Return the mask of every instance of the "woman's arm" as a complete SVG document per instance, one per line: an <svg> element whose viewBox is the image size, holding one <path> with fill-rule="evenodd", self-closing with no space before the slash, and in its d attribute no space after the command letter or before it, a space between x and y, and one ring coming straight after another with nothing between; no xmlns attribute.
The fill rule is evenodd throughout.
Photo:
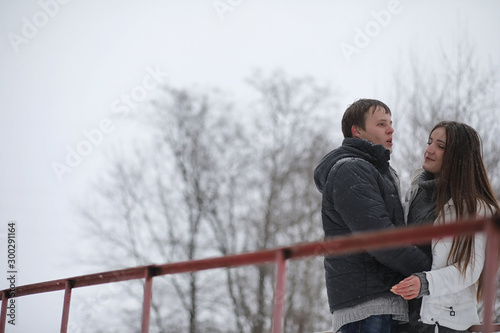
<svg viewBox="0 0 500 333"><path fill-rule="evenodd" d="M450 265L443 268L425 272L425 277L428 284L428 290L430 295L435 296L440 296L457 292L467 288L478 281L484 265L485 253L485 237L483 233L476 233L474 240L474 258L469 262L464 275L460 271L455 265ZM391 288L391 292L401 296L405 299L408 300L418 297L421 292L421 282L418 276L412 275Z"/></svg>
<svg viewBox="0 0 500 333"><path fill-rule="evenodd" d="M419 296L421 288L421 282L419 278L415 275L411 275L403 280L399 283L391 288L391 290L394 294L402 296L406 300L410 300L415 298Z"/></svg>
<svg viewBox="0 0 500 333"><path fill-rule="evenodd" d="M445 267L427 272L425 272L429 285L429 294L435 296L441 296L447 294L454 293L464 289L474 284L478 281L484 266L485 254L485 237L484 233L476 233L474 240L474 254L466 268L465 274L461 273L456 265L449 265Z"/></svg>

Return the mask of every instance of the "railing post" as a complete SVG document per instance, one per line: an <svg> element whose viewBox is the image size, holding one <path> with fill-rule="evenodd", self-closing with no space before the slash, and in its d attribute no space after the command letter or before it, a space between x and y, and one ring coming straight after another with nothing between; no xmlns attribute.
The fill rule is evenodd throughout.
<svg viewBox="0 0 500 333"><path fill-rule="evenodd" d="M153 276L151 268L147 268L145 280L144 291L143 310L142 314L142 318L141 333L148 333L149 331L150 315L150 311L152 298L152 294Z"/></svg>
<svg viewBox="0 0 500 333"><path fill-rule="evenodd" d="M274 307L273 316L272 333L283 333L283 311L285 300L286 292L285 288L286 276L286 261L285 252L282 250L276 252L276 284L274 298Z"/></svg>
<svg viewBox="0 0 500 333"><path fill-rule="evenodd" d="M488 333L493 332L493 312L496 296L496 290L497 278L499 245L500 239L499 235L500 231L494 224L495 223L494 218L499 219L496 215L490 222L486 224L485 235L486 233L486 253L484 271L484 287L483 291L484 299L484 316L483 320L484 328L484 332Z"/></svg>
<svg viewBox="0 0 500 333"><path fill-rule="evenodd" d="M66 333L67 331L68 324L69 318L70 305L73 282L71 280L67 280L65 284L65 291L63 305L63 310L61 324L61 328L60 332L62 333Z"/></svg>
<svg viewBox="0 0 500 333"><path fill-rule="evenodd" d="M2 300L0 318L0 333L4 333L5 331L6 320L7 314L7 307L8 299L7 294L8 292L4 290L3 292L2 290Z"/></svg>

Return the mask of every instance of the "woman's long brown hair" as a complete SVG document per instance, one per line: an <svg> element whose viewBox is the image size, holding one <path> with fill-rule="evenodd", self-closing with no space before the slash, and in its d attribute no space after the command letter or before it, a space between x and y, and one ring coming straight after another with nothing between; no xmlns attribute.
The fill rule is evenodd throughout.
<svg viewBox="0 0 500 333"><path fill-rule="evenodd" d="M476 215L480 205L484 205L493 214L500 211L499 205L491 186L483 163L480 136L472 127L462 123L451 121L444 121L435 125L431 133L437 128L444 128L446 132L446 142L441 171L436 189L436 216L441 216L443 222L445 214L445 205L451 197L453 202L457 219L472 218ZM447 263L455 265L465 277L467 267L474 256L474 236L454 236ZM482 272L478 284L478 299L482 298L482 277Z"/></svg>

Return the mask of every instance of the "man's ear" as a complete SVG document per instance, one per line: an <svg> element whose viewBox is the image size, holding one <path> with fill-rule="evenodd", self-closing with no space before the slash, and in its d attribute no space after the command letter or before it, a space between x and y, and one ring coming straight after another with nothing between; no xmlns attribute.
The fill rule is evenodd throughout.
<svg viewBox="0 0 500 333"><path fill-rule="evenodd" d="M358 126L354 125L351 127L351 131L354 138L362 138L361 135L360 131Z"/></svg>

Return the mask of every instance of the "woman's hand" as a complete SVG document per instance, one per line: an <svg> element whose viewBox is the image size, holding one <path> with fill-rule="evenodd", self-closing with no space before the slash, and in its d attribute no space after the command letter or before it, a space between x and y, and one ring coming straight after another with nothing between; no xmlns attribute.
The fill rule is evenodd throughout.
<svg viewBox="0 0 500 333"><path fill-rule="evenodd" d="M420 280L416 275L411 275L411 276L403 280L399 283L391 288L391 290L394 294L402 296L406 300L410 300L415 298L419 295L421 286Z"/></svg>

